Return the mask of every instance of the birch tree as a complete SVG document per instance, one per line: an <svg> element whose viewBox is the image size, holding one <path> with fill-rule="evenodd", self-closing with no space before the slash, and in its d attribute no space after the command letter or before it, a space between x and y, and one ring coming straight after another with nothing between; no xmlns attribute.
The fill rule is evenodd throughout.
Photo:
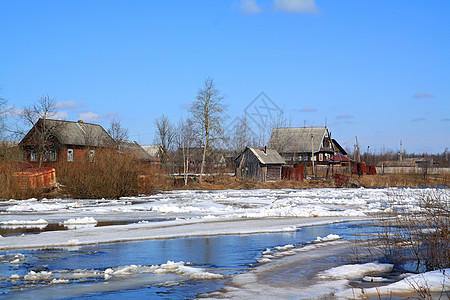
<svg viewBox="0 0 450 300"><path fill-rule="evenodd" d="M111 137L116 145L120 147L120 146L124 141L128 140L128 129L127 129L122 125L120 121L116 120L113 118L110 123L110 127L107 130L107 132Z"/></svg>
<svg viewBox="0 0 450 300"><path fill-rule="evenodd" d="M50 145L54 143L52 140L53 136L52 134L58 125L58 123L49 121L50 118L56 117L56 102L47 95L37 100L36 103L28 107L24 108L20 115L22 119L27 125L31 126L38 125L34 127L35 132L33 132L31 138L36 147L39 154L39 167L41 167L42 163L48 152Z"/></svg>
<svg viewBox="0 0 450 300"><path fill-rule="evenodd" d="M188 181L189 165L190 167L191 155L190 150L194 145L196 141L195 126L194 122L190 119L185 120L180 120L178 127L176 138L178 149L177 154L178 152L179 157L177 157L178 162L182 162L183 168L184 184L187 185Z"/></svg>
<svg viewBox="0 0 450 300"><path fill-rule="evenodd" d="M195 100L190 107L190 112L194 121L198 125L200 139L203 150L200 174L200 184L202 181L204 168L207 154L213 142L223 138L223 130L222 125L224 121L226 111L226 107L223 102L224 97L220 91L215 86L213 78L207 78L204 82L203 86L199 89Z"/></svg>
<svg viewBox="0 0 450 300"><path fill-rule="evenodd" d="M160 145L167 154L173 149L173 147L175 140L176 134L174 126L167 116L163 114L159 118L155 119L155 127L156 125L154 143Z"/></svg>
<svg viewBox="0 0 450 300"><path fill-rule="evenodd" d="M0 140L4 138L4 136L3 136L6 131L6 123L7 107L7 103L5 99L1 97L0 98Z"/></svg>

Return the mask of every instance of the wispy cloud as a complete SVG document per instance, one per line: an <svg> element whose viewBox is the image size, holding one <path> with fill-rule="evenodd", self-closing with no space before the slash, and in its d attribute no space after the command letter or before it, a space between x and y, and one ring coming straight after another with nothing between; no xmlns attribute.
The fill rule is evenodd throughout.
<svg viewBox="0 0 450 300"><path fill-rule="evenodd" d="M310 107L311 106L307 107L304 107L299 110L302 112L315 112L318 110L314 107Z"/></svg>
<svg viewBox="0 0 450 300"><path fill-rule="evenodd" d="M100 114L88 111L89 112L85 112L81 113L78 115L79 119L88 122L99 122L103 119L101 115Z"/></svg>
<svg viewBox="0 0 450 300"><path fill-rule="evenodd" d="M320 11L317 7L314 0L274 0L274 6L273 6L275 10L283 11L291 13L319 13Z"/></svg>
<svg viewBox="0 0 450 300"><path fill-rule="evenodd" d="M340 120L349 120L354 118L354 116L349 114L341 114L343 115L338 115L336 118Z"/></svg>
<svg viewBox="0 0 450 300"><path fill-rule="evenodd" d="M55 112L52 112L50 115L50 116L52 119L63 120L67 120L68 116L68 113L65 111L59 111Z"/></svg>
<svg viewBox="0 0 450 300"><path fill-rule="evenodd" d="M240 3L240 9L241 13L246 14L256 14L261 12L262 10L258 5L256 2L256 0L241 0Z"/></svg>
<svg viewBox="0 0 450 300"><path fill-rule="evenodd" d="M434 97L434 96L428 93L423 92L419 92L417 93L412 97L416 99L432 98Z"/></svg>
<svg viewBox="0 0 450 300"><path fill-rule="evenodd" d="M116 119L120 118L119 117L119 113L115 111L109 111L105 114L101 114L89 111L88 111L83 112L78 114L78 119L86 122L99 123L109 120Z"/></svg>
<svg viewBox="0 0 450 300"><path fill-rule="evenodd" d="M427 120L428 119L421 117L417 117L419 118L412 119L412 122L422 122Z"/></svg>
<svg viewBox="0 0 450 300"><path fill-rule="evenodd" d="M56 108L59 109L74 109L79 108L85 106L85 102L84 101L74 100L69 100L67 101L60 101L56 102Z"/></svg>
<svg viewBox="0 0 450 300"><path fill-rule="evenodd" d="M450 122L450 118L445 118L440 121L446 122Z"/></svg>

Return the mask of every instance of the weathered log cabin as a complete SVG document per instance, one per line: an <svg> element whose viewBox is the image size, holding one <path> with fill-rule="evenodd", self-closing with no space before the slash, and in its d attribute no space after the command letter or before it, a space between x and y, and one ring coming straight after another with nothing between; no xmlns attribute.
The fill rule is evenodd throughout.
<svg viewBox="0 0 450 300"><path fill-rule="evenodd" d="M332 139L327 127L297 127L295 128L277 128L273 129L268 145L271 148L277 150L286 162L288 164L293 164L297 163L301 164L310 165L313 159L316 165L327 165L329 159L336 154L341 153L339 154L347 155L346 151L342 148L336 140Z"/></svg>
<svg viewBox="0 0 450 300"><path fill-rule="evenodd" d="M282 171L282 167L285 163L285 161L276 150L264 148L265 149L253 148L248 147L235 159L236 173L236 177L241 178L251 178L262 182L268 181L281 180Z"/></svg>

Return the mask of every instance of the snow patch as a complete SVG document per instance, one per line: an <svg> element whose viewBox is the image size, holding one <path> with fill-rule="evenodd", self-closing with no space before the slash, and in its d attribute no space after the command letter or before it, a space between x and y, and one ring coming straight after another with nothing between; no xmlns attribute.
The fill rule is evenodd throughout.
<svg viewBox="0 0 450 300"><path fill-rule="evenodd" d="M318 278L325 279L356 279L365 277L365 275L374 274L387 273L393 270L393 264L383 264L376 262L371 263L361 264L354 264L344 265L327 270L322 272L318 274Z"/></svg>

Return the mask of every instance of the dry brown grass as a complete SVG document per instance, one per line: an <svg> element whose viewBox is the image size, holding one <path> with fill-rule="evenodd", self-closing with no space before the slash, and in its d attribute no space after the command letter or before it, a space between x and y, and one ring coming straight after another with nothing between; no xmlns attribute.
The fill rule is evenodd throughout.
<svg viewBox="0 0 450 300"><path fill-rule="evenodd" d="M438 186L450 186L450 174L428 175L427 178L424 178L423 174L379 174L375 175L370 175L362 176L359 178L356 176L352 177L356 180L364 187L414 187L427 186L431 187Z"/></svg>
<svg viewBox="0 0 450 300"><path fill-rule="evenodd" d="M131 155L118 153L115 149L105 149L101 150L96 150L94 162L90 162L87 156L85 160L78 162L65 162L61 163L56 167L57 173L57 181L63 185L62 192L74 198L112 198L116 199L125 196L132 196L138 194L137 178L142 172L138 161Z"/></svg>

